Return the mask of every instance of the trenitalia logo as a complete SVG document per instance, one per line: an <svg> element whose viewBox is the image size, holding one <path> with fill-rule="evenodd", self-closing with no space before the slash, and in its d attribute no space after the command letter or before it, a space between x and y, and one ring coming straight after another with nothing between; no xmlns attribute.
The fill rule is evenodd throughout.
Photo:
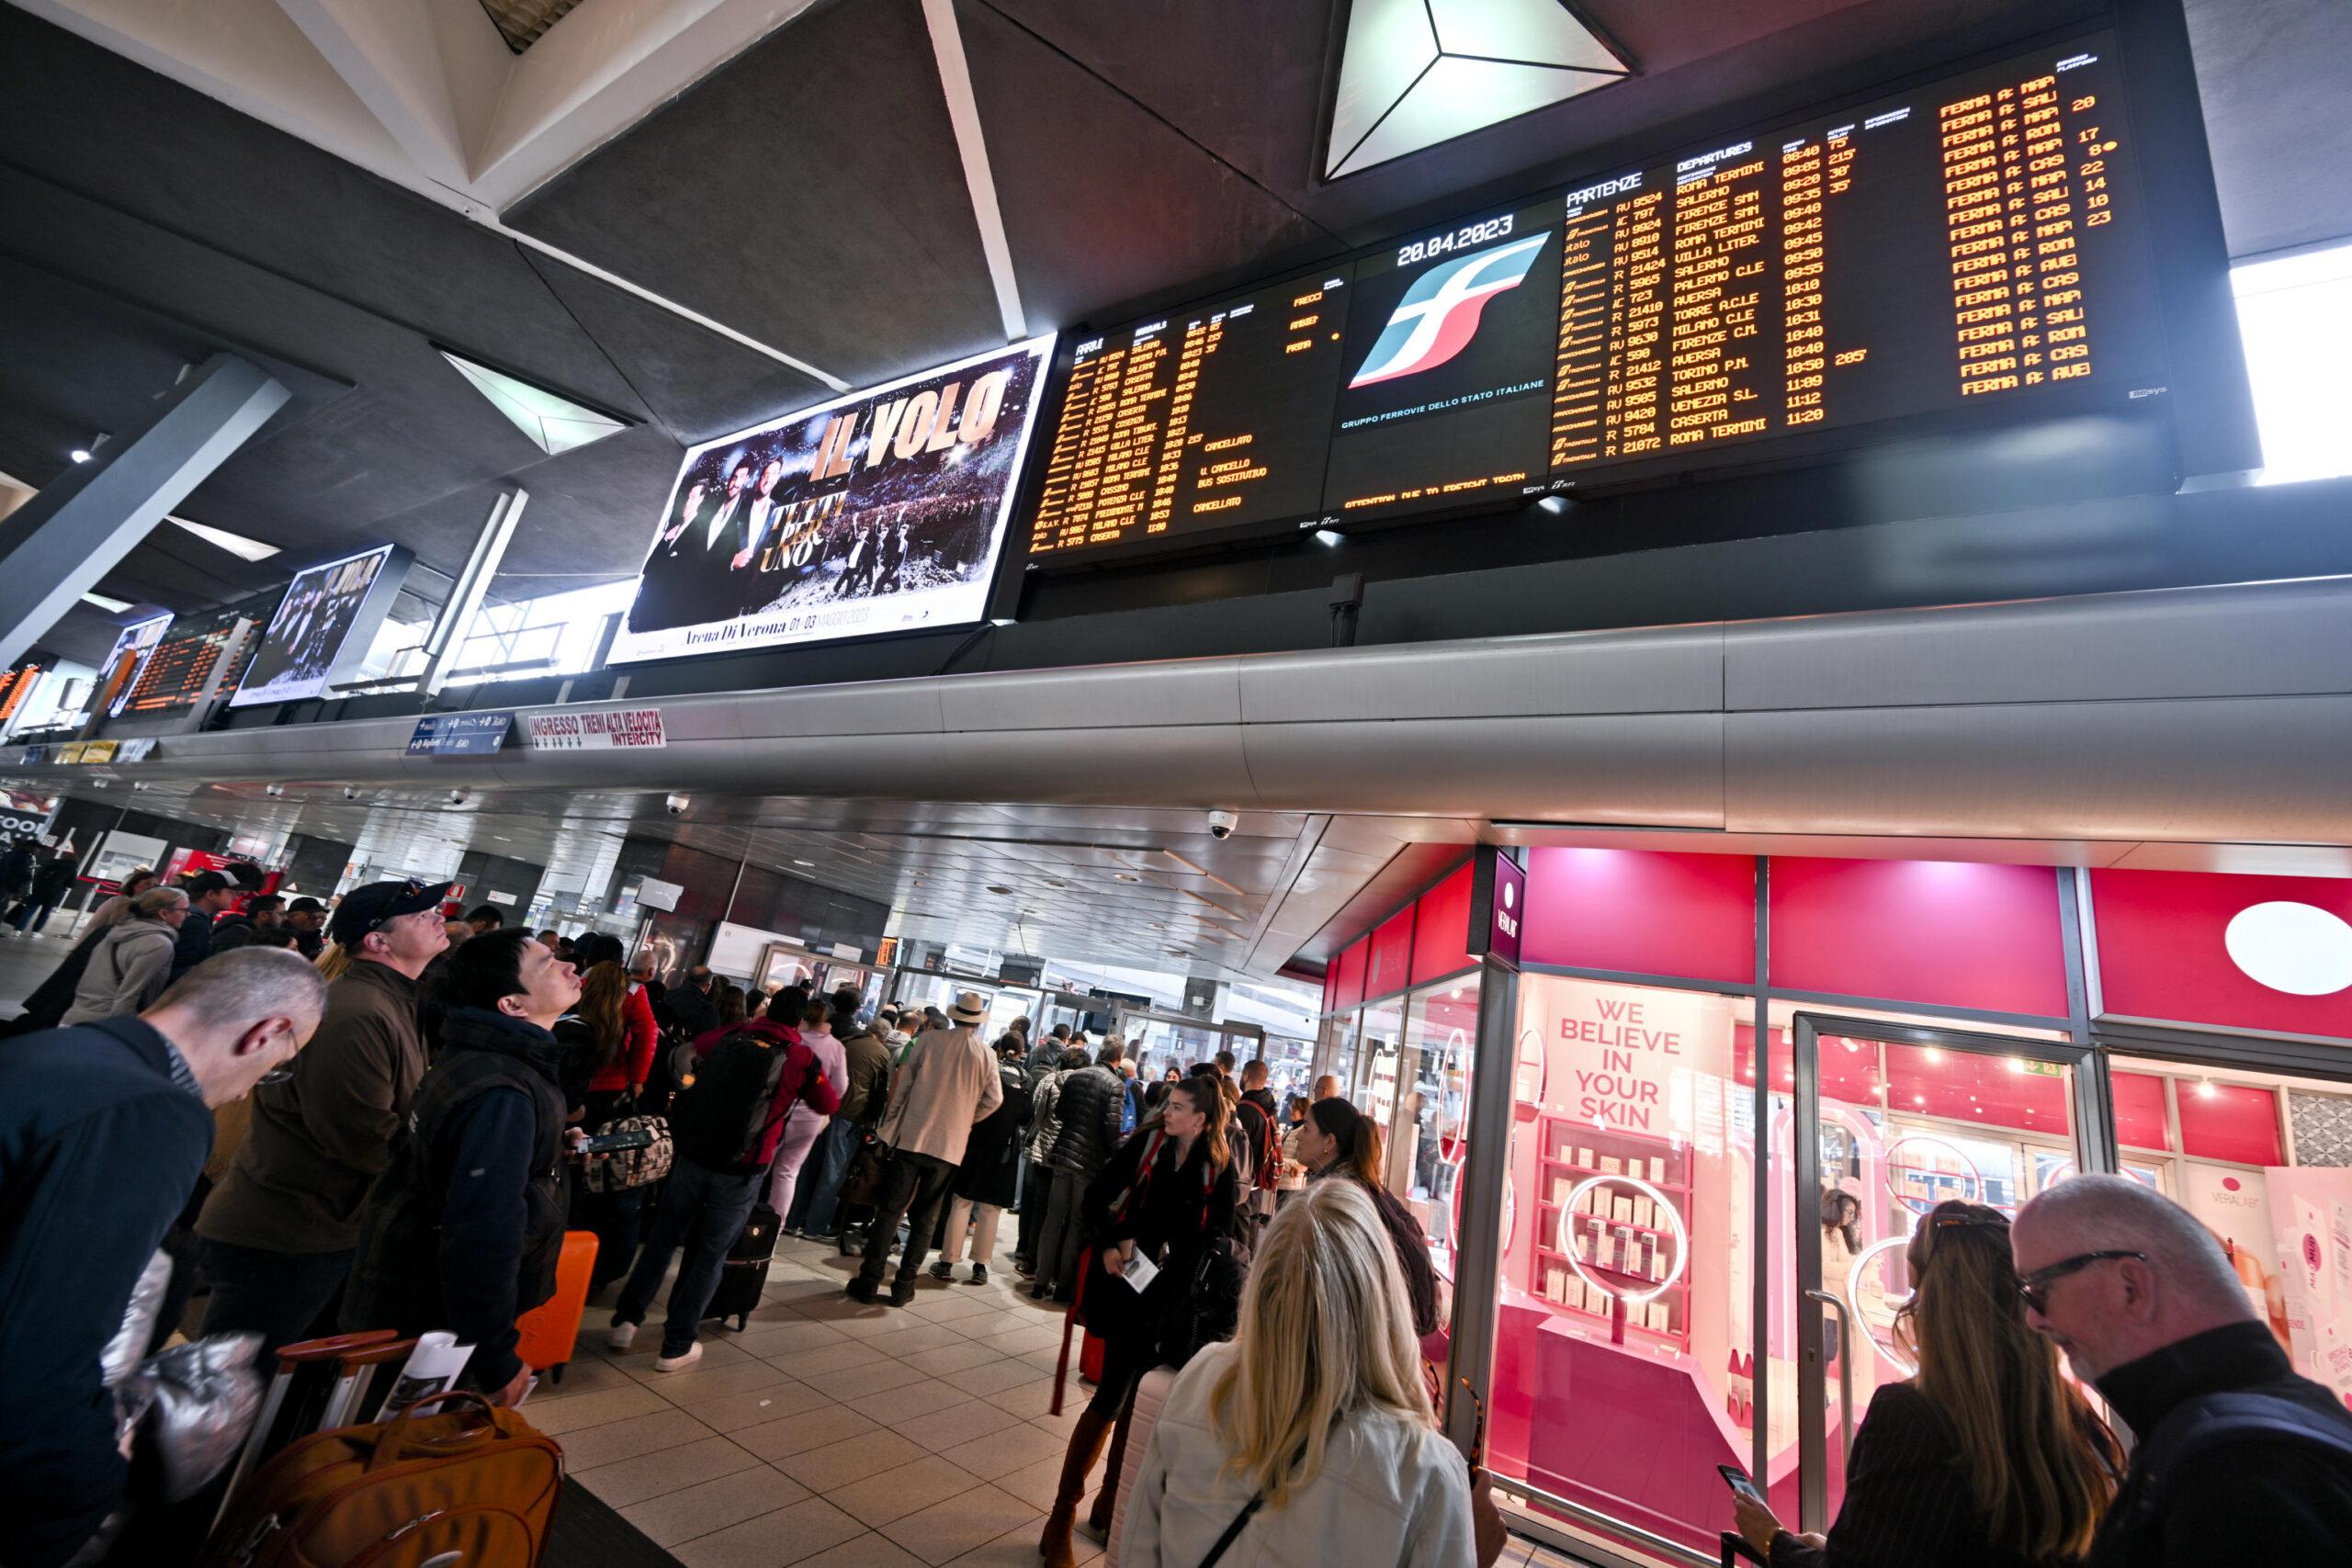
<svg viewBox="0 0 2352 1568"><path fill-rule="evenodd" d="M1430 271L1415 282L1397 307L1350 387L1359 388L1423 371L1448 362L1465 347L1476 333L1486 301L1521 283L1548 236L1541 234L1459 258Z"/></svg>

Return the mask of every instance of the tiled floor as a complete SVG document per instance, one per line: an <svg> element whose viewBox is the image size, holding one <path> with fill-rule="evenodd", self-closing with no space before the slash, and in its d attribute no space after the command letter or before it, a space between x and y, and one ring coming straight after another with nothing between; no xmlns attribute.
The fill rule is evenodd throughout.
<svg viewBox="0 0 2352 1568"><path fill-rule="evenodd" d="M781 1240L764 1296L747 1330L703 1325L704 1357L694 1372L657 1374L660 1304L626 1355L604 1348L612 1291L590 1305L565 1382L541 1387L526 1412L564 1445L571 1472L689 1568L899 1568L904 1565L1033 1568L1044 1517L1052 1501L1070 1427L1090 1392L1072 1367L1061 1416L1048 1414L1062 1314L1021 1294L1008 1258L993 1260L989 1285L924 1280L907 1309L859 1305L841 1293L854 1264L822 1243ZM1573 1568L1570 1560L1515 1538L1497 1568ZM1080 1565L1099 1559L1102 1548L1080 1534L1073 1539Z"/></svg>
<svg viewBox="0 0 2352 1568"><path fill-rule="evenodd" d="M995 1259L988 1286L928 1279L908 1309L859 1305L841 1293L854 1265L830 1246L785 1237L779 1246L763 1300L745 1332L705 1323L703 1359L692 1373L657 1374L660 1303L628 1354L604 1348L613 1291L590 1304L574 1359L560 1384L545 1383L525 1409L535 1422L563 1443L571 1473L689 1568L884 1568L955 1563L1030 1568L1071 1424L1089 1393L1072 1370L1062 1416L1047 1414L1062 1315L1020 1293L1008 1258ZM1091 1562L1102 1549L1080 1535L1079 1562Z"/></svg>

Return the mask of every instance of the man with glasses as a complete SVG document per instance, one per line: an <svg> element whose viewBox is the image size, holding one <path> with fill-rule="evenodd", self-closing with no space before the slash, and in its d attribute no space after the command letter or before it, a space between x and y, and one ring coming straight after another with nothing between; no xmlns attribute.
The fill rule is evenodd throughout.
<svg viewBox="0 0 2352 1568"><path fill-rule="evenodd" d="M2299 1376L2246 1296L2221 1246L2198 1220L2140 1181L2100 1174L2069 1179L2030 1201L2018 1215L2010 1243L2028 1325L2051 1338L2137 1438L2131 1470L2094 1543L2090 1568L2339 1562L2352 1550L2352 1415L2322 1385Z"/></svg>
<svg viewBox="0 0 2352 1568"><path fill-rule="evenodd" d="M345 895L334 914L327 934L353 961L331 985L316 1043L301 1056L289 1081L256 1094L249 1133L224 1180L208 1200L197 1225L205 1274L213 1288L202 1332L259 1332L266 1363L280 1345L303 1338L317 1325L327 1325L357 1246L359 1210L369 1186L390 1164L394 1144L429 1061L418 1018L419 976L448 943L440 907L451 885L411 881L373 883Z"/></svg>
<svg viewBox="0 0 2352 1568"><path fill-rule="evenodd" d="M212 1110L242 1098L295 1055L319 1024L325 989L314 970L291 953L255 948L220 955L191 971L141 1013L25 1035L0 1051L0 1562L40 1568L69 1560L121 1497L128 1477L111 1394L101 1383L100 1353L122 1325L132 1289L195 1187L214 1139Z"/></svg>

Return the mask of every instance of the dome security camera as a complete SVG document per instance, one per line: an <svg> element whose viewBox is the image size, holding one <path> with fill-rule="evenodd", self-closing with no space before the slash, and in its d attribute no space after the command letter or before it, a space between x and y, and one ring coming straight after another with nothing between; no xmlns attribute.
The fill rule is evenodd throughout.
<svg viewBox="0 0 2352 1568"><path fill-rule="evenodd" d="M673 817L682 816L690 807L690 797L683 795L668 795L665 799L665 807L667 814Z"/></svg>
<svg viewBox="0 0 2352 1568"><path fill-rule="evenodd" d="M347 801L356 801L360 796L360 792L356 786L345 785L342 792L343 797Z"/></svg>
<svg viewBox="0 0 2352 1568"><path fill-rule="evenodd" d="M469 793L465 788L452 788L447 795L448 802L453 806L460 806L466 803L469 797Z"/></svg>
<svg viewBox="0 0 2352 1568"><path fill-rule="evenodd" d="M1229 840L1238 829L1239 819L1236 813L1221 809L1212 809L1207 814L1207 824L1211 836L1219 840Z"/></svg>

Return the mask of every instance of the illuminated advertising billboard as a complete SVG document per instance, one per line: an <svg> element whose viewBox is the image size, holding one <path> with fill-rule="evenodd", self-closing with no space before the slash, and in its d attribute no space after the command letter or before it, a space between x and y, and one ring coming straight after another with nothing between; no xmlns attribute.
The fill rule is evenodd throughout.
<svg viewBox="0 0 2352 1568"><path fill-rule="evenodd" d="M413 557L404 547L390 545L307 569L290 581L230 704L232 707L318 697L338 682L348 680L366 653L400 589Z"/></svg>
<svg viewBox="0 0 2352 1568"><path fill-rule="evenodd" d="M1050 334L835 400L689 449L647 548L635 597L609 655L615 663L967 625L982 619L1054 343Z"/></svg>

